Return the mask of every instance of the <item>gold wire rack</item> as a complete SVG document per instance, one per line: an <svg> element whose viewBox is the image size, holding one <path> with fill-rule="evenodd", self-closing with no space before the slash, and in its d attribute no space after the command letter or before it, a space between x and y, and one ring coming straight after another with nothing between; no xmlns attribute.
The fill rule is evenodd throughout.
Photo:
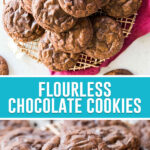
<svg viewBox="0 0 150 150"><path fill-rule="evenodd" d="M69 70L74 71L76 71L89 68L92 67L98 67L101 63L105 61L106 60L101 60L92 58L87 56L86 54L82 53L81 53L80 57L77 63L74 67ZM26 54L32 58L33 59L40 63L40 60L38 54L39 48L38 50L38 45L39 39L37 40L32 42L24 43L15 41L15 42L19 48L20 51ZM122 27L125 38L127 38L131 33L131 31L135 22L137 14L134 14L133 16L126 18L119 18L115 20L122 26L120 27ZM103 15L107 16L106 15L101 9L98 13L98 15L102 15L105 16ZM97 15L96 13L95 15Z"/></svg>

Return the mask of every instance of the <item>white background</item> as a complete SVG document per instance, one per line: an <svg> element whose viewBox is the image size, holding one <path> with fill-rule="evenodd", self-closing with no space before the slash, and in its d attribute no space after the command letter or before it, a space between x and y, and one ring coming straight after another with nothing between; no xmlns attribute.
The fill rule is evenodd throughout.
<svg viewBox="0 0 150 150"><path fill-rule="evenodd" d="M128 69L137 75L150 75L150 34L147 35L137 40L122 54L106 68L103 68L99 74L102 74L113 69L124 68L124 69ZM7 61L9 66L10 74L11 75L49 75L49 72L47 68L43 65L39 64L31 59L27 56L23 56L20 58L16 58L16 56L13 51L13 49L10 45L10 39L3 29L2 20L2 11L3 7L2 4L2 0L0 2L0 55L4 57Z"/></svg>

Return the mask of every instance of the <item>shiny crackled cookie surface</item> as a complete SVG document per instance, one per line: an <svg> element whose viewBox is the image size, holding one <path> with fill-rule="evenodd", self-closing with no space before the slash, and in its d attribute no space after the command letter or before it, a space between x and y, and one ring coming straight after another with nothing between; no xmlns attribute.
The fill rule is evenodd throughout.
<svg viewBox="0 0 150 150"><path fill-rule="evenodd" d="M35 150L41 150L41 149L46 142L51 138L53 137L53 134L51 132L47 131L42 131L38 129L29 128L25 127L22 127L7 133L4 137L2 137L0 144L0 149L3 150Z"/></svg>
<svg viewBox="0 0 150 150"><path fill-rule="evenodd" d="M86 54L91 57L103 60L103 59L107 59L113 56L119 52L122 47L124 42L124 38L123 34L122 29L118 23L116 21L109 17L102 16L98 16L94 18L92 22L93 22L93 28L94 32L93 39L88 46L88 47L86 50Z"/></svg>
<svg viewBox="0 0 150 150"><path fill-rule="evenodd" d="M67 32L62 33L58 33L51 31L50 38L51 42L57 52L57 50L60 51L70 53L78 53L82 52L87 48L88 44L92 39L93 35L93 30L92 25L89 19L87 18L81 18L83 19L79 19L76 25L71 29Z"/></svg>
<svg viewBox="0 0 150 150"><path fill-rule="evenodd" d="M59 0L59 2L63 10L67 13L73 16L78 18L90 16L92 14L96 12L101 8L107 4L108 4L109 0Z"/></svg>
<svg viewBox="0 0 150 150"><path fill-rule="evenodd" d="M49 143L46 143L42 149L43 150L109 150L106 144L107 143L104 143L100 137L94 134L87 131L73 131L72 133L68 133L63 136L59 137L56 137L48 142Z"/></svg>
<svg viewBox="0 0 150 150"><path fill-rule="evenodd" d="M51 45L50 36L50 32L47 31L43 36L40 41L39 46L40 51L39 54L41 62L46 65L49 69L56 71L60 71L67 70L71 68L76 64L78 59L80 55L81 54L68 53L60 51L56 51L54 47Z"/></svg>
<svg viewBox="0 0 150 150"><path fill-rule="evenodd" d="M137 12L141 5L142 1L143 0L110 0L110 1L106 7L104 9L109 16L116 17L120 17L118 18L124 17L128 17L132 15Z"/></svg>
<svg viewBox="0 0 150 150"><path fill-rule="evenodd" d="M27 11L27 12L32 14L32 0L20 0L20 3L24 10Z"/></svg>
<svg viewBox="0 0 150 150"><path fill-rule="evenodd" d="M35 21L31 14L28 13L24 11L24 10L20 5L19 0L10 0L6 5L3 12L3 21L4 27L6 31L9 35L10 36L15 40L23 42L27 42L32 41L38 38L42 35L44 31Z"/></svg>
<svg viewBox="0 0 150 150"><path fill-rule="evenodd" d="M33 0L32 10L33 14L34 17L37 22L38 23L44 28L47 30L52 30L56 32L63 32L68 30L74 26L77 20L77 19L69 15L62 10L58 2L58 0Z"/></svg>

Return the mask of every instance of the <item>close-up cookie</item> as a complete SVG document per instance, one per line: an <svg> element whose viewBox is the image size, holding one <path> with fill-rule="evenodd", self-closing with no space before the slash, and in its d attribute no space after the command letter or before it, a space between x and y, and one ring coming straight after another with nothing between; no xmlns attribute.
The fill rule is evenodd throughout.
<svg viewBox="0 0 150 150"><path fill-rule="evenodd" d="M95 13L101 8L110 2L108 1L110 0L59 0L59 2L63 10L67 13L73 16L78 18L90 16L91 14Z"/></svg>
<svg viewBox="0 0 150 150"><path fill-rule="evenodd" d="M57 149L64 150L109 150L105 142L103 142L101 138L97 135L93 133L91 133L87 131L76 130L71 133L67 133L63 135L59 138L60 137L55 137L55 138L51 140L43 146L42 150L53 150Z"/></svg>
<svg viewBox="0 0 150 150"><path fill-rule="evenodd" d="M122 47L124 42L124 38L122 29L118 23L116 21L109 17L101 16L103 17L99 16L94 18L93 23L94 34L93 39L86 50L86 54L90 57L102 60L107 59L113 56L119 52Z"/></svg>
<svg viewBox="0 0 150 150"><path fill-rule="evenodd" d="M0 138L12 130L23 127L30 127L30 125L29 121L21 120L1 120L0 123Z"/></svg>
<svg viewBox="0 0 150 150"><path fill-rule="evenodd" d="M8 75L9 74L9 70L8 65L5 59L1 56L0 57L0 75Z"/></svg>
<svg viewBox="0 0 150 150"><path fill-rule="evenodd" d="M135 13L137 12L141 5L142 1L143 0L110 0L110 2L105 6L104 11L110 16L118 18L125 17L129 17Z"/></svg>
<svg viewBox="0 0 150 150"><path fill-rule="evenodd" d="M21 128L14 130L5 135L1 140L0 146L0 150L13 150L20 149L22 150L26 148L30 150L37 149L41 149L44 144L51 138L53 137L53 135L52 133L48 131L41 131L41 130L37 132L38 129L28 128ZM43 133L45 132L45 134ZM49 136L48 134L49 132Z"/></svg>
<svg viewBox="0 0 150 150"><path fill-rule="evenodd" d="M149 150L150 148L150 120L147 120L143 121L139 121L135 124L134 124L133 128L133 132L140 138L141 143L141 147L144 149L145 149Z"/></svg>
<svg viewBox="0 0 150 150"><path fill-rule="evenodd" d="M115 69L117 70L113 70L109 72L105 73L105 75L132 75L134 74L129 71L125 69Z"/></svg>
<svg viewBox="0 0 150 150"><path fill-rule="evenodd" d="M55 51L54 47L51 45L50 38L50 32L47 31L43 36L40 41L39 46L40 51L39 54L41 62L47 66L50 70L59 71L68 70L74 66L77 62L77 61L79 58L80 54L67 53L59 51Z"/></svg>
<svg viewBox="0 0 150 150"><path fill-rule="evenodd" d="M92 40L93 34L93 29L90 20L87 18L81 18L83 19L79 19L77 23L72 29L68 31L63 33L59 33L53 32L51 31L50 39L55 49L55 50L60 51L71 53L79 53L84 51L87 47L88 43Z"/></svg>
<svg viewBox="0 0 150 150"><path fill-rule="evenodd" d="M29 13L32 14L32 0L20 0L20 3L23 9Z"/></svg>
<svg viewBox="0 0 150 150"><path fill-rule="evenodd" d="M140 150L140 142L139 138L135 135L128 129L121 126L110 126L106 127L103 127L91 129L91 132L94 132L95 134L100 136L103 141L108 145L106 146L112 150Z"/></svg>
<svg viewBox="0 0 150 150"><path fill-rule="evenodd" d="M46 0L33 0L32 11L34 17L38 24L39 24L44 28L48 30L51 30L57 32L63 32L68 30L74 26L77 20L73 17L64 12L60 6L58 2L58 0L50 0L52 1Z"/></svg>
<svg viewBox="0 0 150 150"><path fill-rule="evenodd" d="M35 21L31 14L27 13L20 5L19 0L10 0L5 6L3 13L3 21L4 27L6 31L9 35L11 37L18 42L19 41L23 42L27 42L32 41L38 38L42 35L44 31Z"/></svg>

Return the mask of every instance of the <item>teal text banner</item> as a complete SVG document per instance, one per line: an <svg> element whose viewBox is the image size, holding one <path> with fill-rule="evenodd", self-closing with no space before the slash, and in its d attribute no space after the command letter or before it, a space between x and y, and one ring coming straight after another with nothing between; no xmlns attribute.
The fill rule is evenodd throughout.
<svg viewBox="0 0 150 150"><path fill-rule="evenodd" d="M63 118L95 118L99 119L104 118L150 118L150 77L0 77L0 118L47 118L51 119L58 118L62 119Z"/></svg>

